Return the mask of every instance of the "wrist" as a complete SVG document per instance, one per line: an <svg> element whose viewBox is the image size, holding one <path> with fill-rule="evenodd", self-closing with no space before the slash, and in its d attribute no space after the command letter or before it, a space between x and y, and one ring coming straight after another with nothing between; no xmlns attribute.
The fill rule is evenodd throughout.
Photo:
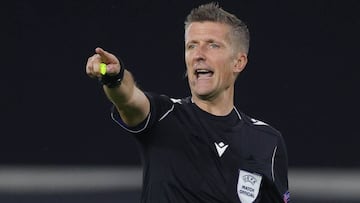
<svg viewBox="0 0 360 203"><path fill-rule="evenodd" d="M100 78L100 82L102 85L106 85L109 88L116 88L120 86L123 79L124 75L125 68L123 63L120 59L119 61L120 65L120 72L115 75L110 75L106 74L104 75Z"/></svg>

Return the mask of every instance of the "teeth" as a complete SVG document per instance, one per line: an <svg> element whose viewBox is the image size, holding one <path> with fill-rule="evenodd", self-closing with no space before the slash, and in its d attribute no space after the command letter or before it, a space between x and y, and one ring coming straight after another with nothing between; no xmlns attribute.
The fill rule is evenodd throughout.
<svg viewBox="0 0 360 203"><path fill-rule="evenodd" d="M209 70L201 69L197 70L196 69L196 73L206 73L211 72Z"/></svg>

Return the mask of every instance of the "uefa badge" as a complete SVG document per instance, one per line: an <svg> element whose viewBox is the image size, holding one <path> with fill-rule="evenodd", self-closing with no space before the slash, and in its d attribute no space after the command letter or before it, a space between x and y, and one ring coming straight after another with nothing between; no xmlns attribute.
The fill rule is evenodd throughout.
<svg viewBox="0 0 360 203"><path fill-rule="evenodd" d="M238 180L237 189L238 196L241 202L244 203L253 203L257 197L259 192L261 183L262 177L261 175L248 172L243 170L239 170L239 176Z"/></svg>

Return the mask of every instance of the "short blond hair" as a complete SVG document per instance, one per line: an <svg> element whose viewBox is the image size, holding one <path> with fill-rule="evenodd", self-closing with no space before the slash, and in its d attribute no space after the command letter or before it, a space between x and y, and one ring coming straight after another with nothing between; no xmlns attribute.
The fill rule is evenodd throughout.
<svg viewBox="0 0 360 203"><path fill-rule="evenodd" d="M248 54L249 48L250 36L248 28L246 24L241 20L234 15L222 9L217 2L212 2L210 3L201 5L196 8L192 9L186 18L185 25L185 32L190 24L194 22L204 22L206 21L222 23L229 25L231 29L230 36L230 40L233 41L234 46L235 50L238 50Z"/></svg>

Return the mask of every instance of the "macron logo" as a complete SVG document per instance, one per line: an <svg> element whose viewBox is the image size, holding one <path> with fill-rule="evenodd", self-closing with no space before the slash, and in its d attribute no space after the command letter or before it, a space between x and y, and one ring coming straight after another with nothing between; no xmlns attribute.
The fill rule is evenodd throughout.
<svg viewBox="0 0 360 203"><path fill-rule="evenodd" d="M269 125L263 122L252 118L251 120L254 125L267 125L265 126Z"/></svg>
<svg viewBox="0 0 360 203"><path fill-rule="evenodd" d="M220 143L214 143L216 147L216 149L218 153L219 157L221 157L225 151L228 146L229 145L226 145L222 142L218 142Z"/></svg>

